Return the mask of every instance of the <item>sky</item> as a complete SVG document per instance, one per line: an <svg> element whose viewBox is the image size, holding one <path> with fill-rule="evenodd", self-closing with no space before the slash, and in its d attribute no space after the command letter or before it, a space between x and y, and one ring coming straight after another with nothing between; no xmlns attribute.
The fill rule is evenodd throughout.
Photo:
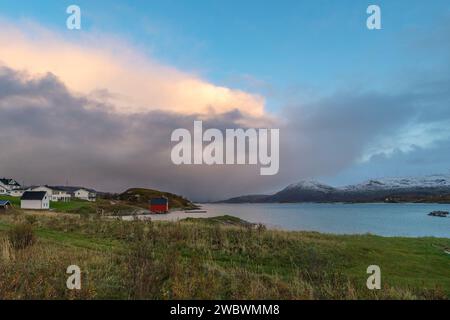
<svg viewBox="0 0 450 320"><path fill-rule="evenodd" d="M129 187L152 187L182 194L197 200L216 200L243 194L271 192L302 179L314 179L335 185L344 185L372 178L450 173L450 4L447 0L419 1L327 1L323 0L241 1L190 0L154 1L0 1L0 175L13 177L28 184L77 184L108 191L121 191ZM258 168L249 166L174 166L170 161L170 133L176 128L192 128L194 119L202 119L210 128L271 127L280 129L280 172L276 176L260 177ZM381 8L382 30L367 30L367 6L374 3ZM82 15L82 30L68 30L66 8L72 4L79 5Z"/></svg>

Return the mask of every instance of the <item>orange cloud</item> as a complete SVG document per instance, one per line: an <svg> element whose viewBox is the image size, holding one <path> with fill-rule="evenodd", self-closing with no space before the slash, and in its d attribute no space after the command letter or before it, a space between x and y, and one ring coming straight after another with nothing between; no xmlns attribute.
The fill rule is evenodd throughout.
<svg viewBox="0 0 450 320"><path fill-rule="evenodd" d="M93 94L100 92L109 92L108 96L114 106L114 112L127 113L140 113L158 109L186 114L198 113L202 114L213 113L221 113L237 109L245 114L255 117L264 116L264 98L258 95L215 85L197 76L164 64L144 55L124 41L115 39L111 36L96 34L82 34L74 32L68 32L63 36L37 25L23 24L19 27L5 22L0 22L0 62L11 68L27 71L32 74L43 74L51 72L63 81L71 90L84 94Z"/></svg>

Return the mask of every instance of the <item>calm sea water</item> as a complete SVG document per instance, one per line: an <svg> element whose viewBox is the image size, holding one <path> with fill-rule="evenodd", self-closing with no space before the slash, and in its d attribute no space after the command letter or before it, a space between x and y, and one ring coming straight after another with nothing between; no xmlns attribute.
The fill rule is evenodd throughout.
<svg viewBox="0 0 450 320"><path fill-rule="evenodd" d="M255 223L262 223L271 228L290 230L318 231L323 233L346 234L359 234L370 233L385 236L398 236L415 237L430 236L450 238L450 217L445 218L431 217L426 214L434 210L450 211L450 205L429 204L327 204L304 203L304 204L203 204L202 209L207 210L207 213L190 213L178 212L158 216L152 215L151 218L156 220L175 220L187 217L209 217L228 214Z"/></svg>

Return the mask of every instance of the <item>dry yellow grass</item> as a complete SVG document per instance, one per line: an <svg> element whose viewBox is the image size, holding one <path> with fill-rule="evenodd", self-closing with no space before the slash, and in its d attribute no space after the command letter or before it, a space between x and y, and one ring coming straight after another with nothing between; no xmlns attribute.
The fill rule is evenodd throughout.
<svg viewBox="0 0 450 320"><path fill-rule="evenodd" d="M70 215L35 215L33 219L20 213L0 217L0 295L0 299L364 299L448 299L450 292L449 256L443 251L450 246L450 239L418 239L386 238L371 236L336 236L305 232L286 232L224 225L209 221L165 222L107 220L94 216L77 217ZM4 240L8 230L15 224L32 223L38 242L22 250L14 249ZM367 266L374 261L381 265L383 272L383 289L378 291L370 291L365 286ZM66 268L73 264L80 266L83 278L81 291L71 291L66 288Z"/></svg>

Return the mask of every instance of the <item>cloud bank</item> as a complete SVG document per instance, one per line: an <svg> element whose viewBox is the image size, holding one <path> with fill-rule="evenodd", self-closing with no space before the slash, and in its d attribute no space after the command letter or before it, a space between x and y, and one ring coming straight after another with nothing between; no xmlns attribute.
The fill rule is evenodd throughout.
<svg viewBox="0 0 450 320"><path fill-rule="evenodd" d="M71 90L77 93L110 99L114 112L127 113L137 113L158 110L187 114L198 113L221 113L239 109L244 113L254 116L264 116L264 97L239 90L215 85L194 74L187 73L143 55L128 43L105 34L88 34L76 39L71 32L64 37L34 24L28 23L19 27L0 21L0 60L9 67L18 70L25 70L32 74L54 73Z"/></svg>
<svg viewBox="0 0 450 320"><path fill-rule="evenodd" d="M259 175L259 168L206 167L185 166L177 167L171 163L170 154L172 145L170 138L172 131L177 128L191 128L198 114L187 115L179 113L160 111L152 111L136 114L110 113L110 106L84 96L72 94L64 84L52 74L36 77L3 66L0 70L0 139L0 156L1 172L30 184L42 183L59 184L69 181L70 184L92 186L98 189L108 191L120 191L132 186L153 187L181 193L201 199L212 199L226 193L226 189L243 191L252 187ZM223 129L240 127L239 123L250 119L238 110L218 114L205 122L205 126ZM235 190L234 184L241 185Z"/></svg>

